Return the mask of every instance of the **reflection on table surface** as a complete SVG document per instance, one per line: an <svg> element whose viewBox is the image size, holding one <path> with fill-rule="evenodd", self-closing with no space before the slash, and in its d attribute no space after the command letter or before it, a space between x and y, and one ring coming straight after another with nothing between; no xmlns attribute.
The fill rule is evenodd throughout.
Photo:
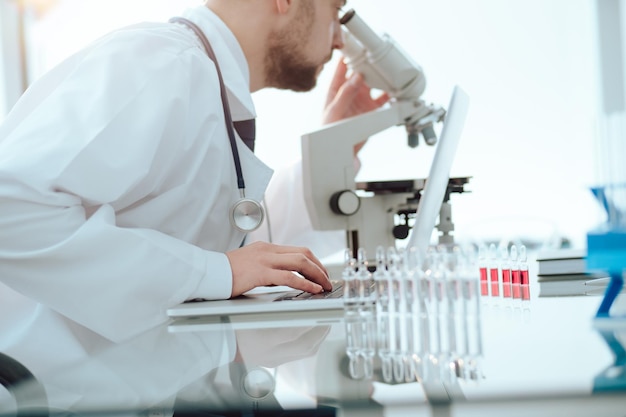
<svg viewBox="0 0 626 417"><path fill-rule="evenodd" d="M15 415L18 408L22 415L242 415L249 413L264 415L432 415L555 415L626 415L626 326L616 323L595 328L593 318L601 297L532 298L527 303L516 303L509 300L482 300L480 324L482 351L479 367L470 374L437 362L430 362L430 373L422 372L385 375L383 362L379 354L373 355L371 371L355 372L348 355L350 343L345 327L351 319L341 311L301 315L254 317L238 316L189 320L158 327L124 343L115 344L71 322L51 335L49 323L55 315L41 315L42 325L30 325L29 331L4 346L1 369L11 390L0 393L0 415Z"/></svg>

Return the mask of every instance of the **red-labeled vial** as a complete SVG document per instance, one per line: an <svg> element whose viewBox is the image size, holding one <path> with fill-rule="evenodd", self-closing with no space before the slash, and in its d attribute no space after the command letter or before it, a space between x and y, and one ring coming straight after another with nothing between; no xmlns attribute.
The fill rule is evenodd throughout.
<svg viewBox="0 0 626 417"><path fill-rule="evenodd" d="M516 245L512 245L510 251L511 280L512 296L513 299L521 299L522 296L521 291L521 273L518 261L518 250Z"/></svg>
<svg viewBox="0 0 626 417"><path fill-rule="evenodd" d="M489 273L490 277L491 297L500 297L499 284L499 270L497 262L497 250L495 244L492 243L489 248Z"/></svg>
<svg viewBox="0 0 626 417"><path fill-rule="evenodd" d="M527 258L526 249L524 245L520 245L519 252L519 256L520 260L519 263L520 267L522 300L530 300L530 292L529 275Z"/></svg>
<svg viewBox="0 0 626 417"><path fill-rule="evenodd" d="M505 298L511 298L512 294L511 279L511 268L509 260L508 250L506 246L502 246L500 249L500 266L502 286L502 296Z"/></svg>

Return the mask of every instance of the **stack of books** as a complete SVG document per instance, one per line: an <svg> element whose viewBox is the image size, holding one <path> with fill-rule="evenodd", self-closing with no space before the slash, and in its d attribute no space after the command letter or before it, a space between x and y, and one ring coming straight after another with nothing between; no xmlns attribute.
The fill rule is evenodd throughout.
<svg viewBox="0 0 626 417"><path fill-rule="evenodd" d="M572 248L545 251L540 251L537 255L538 269L539 297L585 295L603 295L609 281L608 274L604 272L591 272L586 270L586 249Z"/></svg>

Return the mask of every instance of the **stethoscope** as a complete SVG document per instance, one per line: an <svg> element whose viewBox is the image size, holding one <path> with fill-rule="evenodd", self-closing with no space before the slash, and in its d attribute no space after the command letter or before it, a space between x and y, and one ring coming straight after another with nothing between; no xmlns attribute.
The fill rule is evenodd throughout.
<svg viewBox="0 0 626 417"><path fill-rule="evenodd" d="M175 17L169 20L173 23L181 23L191 28L201 41L208 56L215 64L220 84L220 92L229 140L237 177L237 183L240 196L239 200L232 205L229 215L231 225L237 229L245 233L251 232L259 228L265 217L265 212L261 204L256 200L245 197L245 186L240 159L235 136L232 118L230 111L226 90L217 60L208 40L204 34L193 22L181 17Z"/></svg>

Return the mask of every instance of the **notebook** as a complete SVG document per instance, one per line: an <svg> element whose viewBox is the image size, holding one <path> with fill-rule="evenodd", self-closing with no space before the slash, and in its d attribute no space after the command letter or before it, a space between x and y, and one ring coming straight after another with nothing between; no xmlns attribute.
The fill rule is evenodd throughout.
<svg viewBox="0 0 626 417"><path fill-rule="evenodd" d="M181 304L167 310L167 314L172 318L199 317L246 314L244 315L280 312L311 312L343 309L341 281L336 279L333 283L333 291L329 293L314 295L284 287L266 288L259 288L251 291L242 296L227 300L190 302ZM469 97L458 85L454 89L443 127L430 170L419 204L414 225L409 240L408 247L427 248L438 217L448 184L451 168L466 117L469 105Z"/></svg>

